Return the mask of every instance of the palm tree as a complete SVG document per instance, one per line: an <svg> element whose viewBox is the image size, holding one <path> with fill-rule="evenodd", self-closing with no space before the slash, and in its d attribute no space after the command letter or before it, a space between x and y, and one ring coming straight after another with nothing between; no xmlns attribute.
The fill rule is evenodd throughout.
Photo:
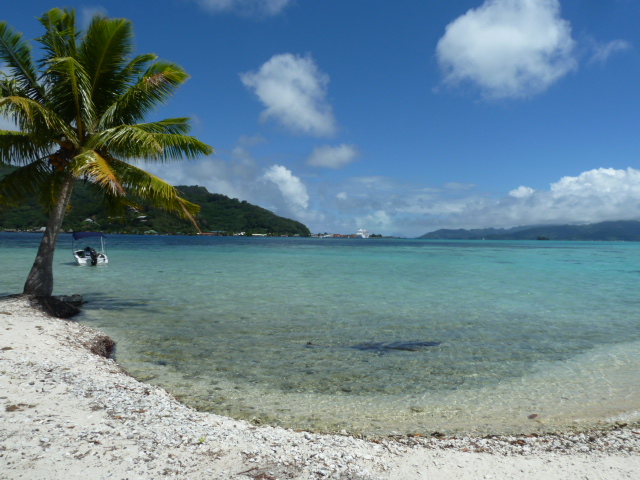
<svg viewBox="0 0 640 480"><path fill-rule="evenodd" d="M189 135L189 118L175 118L143 123L145 115L165 102L189 77L177 64L159 60L152 54L133 55L133 29L130 20L95 15L84 33L76 27L75 10L55 8L38 18L45 32L38 40L44 52L38 63L34 62L29 42L5 22L0 22L0 73L0 114L16 124L16 130L0 130L0 164L21 166L0 181L0 203L7 205L16 204L35 194L50 216L34 263L24 287L25 295L50 296L53 290L53 257L58 236L76 180L86 181L102 200L111 215L120 215L128 207L135 207L144 202L192 220L199 207L183 199L174 187L134 165L137 160L164 161L196 158L213 153L213 148Z"/></svg>

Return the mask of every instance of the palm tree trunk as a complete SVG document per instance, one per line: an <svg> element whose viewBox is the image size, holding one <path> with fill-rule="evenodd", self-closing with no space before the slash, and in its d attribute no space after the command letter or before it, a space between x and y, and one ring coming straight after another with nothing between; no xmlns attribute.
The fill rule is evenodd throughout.
<svg viewBox="0 0 640 480"><path fill-rule="evenodd" d="M40 244L37 255L24 287L23 293L28 295L45 296L51 296L53 291L53 260L58 237L62 224L72 194L75 178L69 173L67 173L62 185L58 200L51 213Z"/></svg>

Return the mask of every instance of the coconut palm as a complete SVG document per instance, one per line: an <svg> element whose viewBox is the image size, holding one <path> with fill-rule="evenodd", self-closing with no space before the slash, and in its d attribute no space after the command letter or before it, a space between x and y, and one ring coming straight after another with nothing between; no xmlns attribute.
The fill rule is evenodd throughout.
<svg viewBox="0 0 640 480"><path fill-rule="evenodd" d="M194 158L212 153L214 149L189 135L189 118L171 118L159 121L143 122L145 116L166 101L189 76L176 64L160 60L153 54L133 55L133 29L130 20L95 15L84 33L77 28L74 9L55 9L45 12L39 20L45 32L38 40L44 52L38 63L34 61L29 42L5 22L0 22L0 115L16 124L15 130L0 130L0 165L16 165L20 167L0 181L0 202L6 205L19 203L33 194L50 214L34 264L24 286L24 294L51 296L53 289L53 257L58 236L76 181L83 180L100 196L111 215L121 215L126 208L146 204L160 207L192 220L199 207L182 199L175 187L134 165L140 159L159 162Z"/></svg>

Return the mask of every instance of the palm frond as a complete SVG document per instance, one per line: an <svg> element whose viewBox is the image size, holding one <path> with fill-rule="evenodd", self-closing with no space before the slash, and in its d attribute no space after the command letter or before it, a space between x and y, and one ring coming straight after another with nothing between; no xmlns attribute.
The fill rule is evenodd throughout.
<svg viewBox="0 0 640 480"><path fill-rule="evenodd" d="M0 114L11 118L22 131L26 132L30 132L41 137L46 136L52 139L64 136L72 142L77 143L78 139L75 131L71 126L58 116L56 112L34 100L26 97L18 96L6 96L0 98Z"/></svg>
<svg viewBox="0 0 640 480"><path fill-rule="evenodd" d="M176 214L181 218L185 218L194 221L193 216L199 212L200 207L180 197L177 189L161 179L141 169L120 160L110 157L108 160L113 169L116 171L121 183L127 192L127 198L133 200L137 200Z"/></svg>
<svg viewBox="0 0 640 480"><path fill-rule="evenodd" d="M53 148L53 144L48 144L48 142L41 144L29 134L22 132L7 130L0 130L0 165L4 164L6 165L11 164L18 165L30 163L36 159L45 157Z"/></svg>
<svg viewBox="0 0 640 480"><path fill-rule="evenodd" d="M209 155L213 153L213 148L191 136L169 133L156 133L150 130L157 128L174 128L179 129L183 128L178 122L173 127L168 124L163 126L161 121L154 124L125 125L100 132L92 137L87 143L88 147L99 151L108 150L111 155L129 159L145 159L165 161L170 159L197 158L202 155Z"/></svg>
<svg viewBox="0 0 640 480"><path fill-rule="evenodd" d="M109 217L124 217L128 208L133 209L138 211L143 209L143 206L139 203L128 197L117 194L113 194L112 192L103 190L99 185L88 183L89 190L98 198L101 198L103 207Z"/></svg>
<svg viewBox="0 0 640 480"><path fill-rule="evenodd" d="M160 161L188 159L194 159L215 153L212 147L199 140L194 137L190 136L174 134L153 134L156 141L162 145L162 154L155 158Z"/></svg>
<svg viewBox="0 0 640 480"><path fill-rule="evenodd" d="M138 82L144 71L148 68L148 64L156 60L157 56L154 54L142 54L135 57L120 70L115 70L111 72L110 89L103 85L100 86L101 91L97 97L94 90L94 101L97 111L101 113L101 117L98 124L93 126L93 130L99 130L103 128L103 125L112 126L119 124L114 115L117 115L122 103L120 101L123 94ZM136 123L132 121L128 123Z"/></svg>
<svg viewBox="0 0 640 480"><path fill-rule="evenodd" d="M128 85L122 83L124 79L120 74L127 66L127 59L133 52L133 29L131 21L124 19L110 19L100 15L95 15L91 22L82 41L79 51L79 58L91 80L91 95L97 105L110 105L114 100L113 96L121 93Z"/></svg>
<svg viewBox="0 0 640 480"><path fill-rule="evenodd" d="M189 77L182 67L170 62L158 61L150 65L142 77L116 100L103 114L98 125L99 130L109 128L117 125L138 123L149 112L165 103L178 87L184 83Z"/></svg>
<svg viewBox="0 0 640 480"><path fill-rule="evenodd" d="M123 197L127 194L125 190L121 185L116 173L112 168L108 161L96 151L91 149L87 149L75 157L70 167L76 177L82 177L90 182L99 186L101 190L114 196Z"/></svg>
<svg viewBox="0 0 640 480"><path fill-rule="evenodd" d="M96 117L91 95L91 81L83 67L77 59L70 57L58 57L50 60L47 75L56 76L56 83L51 90L48 101L52 106L54 105L59 115L68 122L75 122L78 137L80 141L85 133L85 126L92 125Z"/></svg>
<svg viewBox="0 0 640 480"><path fill-rule="evenodd" d="M37 39L42 44L46 54L43 58L43 65L49 59L59 57L66 57L75 56L77 51L77 40L79 33L75 26L75 10L71 9L66 9L54 8L43 14L38 20L45 28L45 34Z"/></svg>
<svg viewBox="0 0 640 480"><path fill-rule="evenodd" d="M11 96L29 96L24 94L24 90L20 86L19 82L15 79L5 74L4 72L0 71L0 97Z"/></svg>
<svg viewBox="0 0 640 480"><path fill-rule="evenodd" d="M137 124L137 127L149 133L162 133L169 134L186 135L191 130L190 119L185 117L179 118L170 118L154 122Z"/></svg>
<svg viewBox="0 0 640 480"><path fill-rule="evenodd" d="M136 56L125 66L121 72L121 76L128 89L132 84L137 83L140 76L142 76L144 71L149 67L146 66L157 59L157 55L152 53L142 54Z"/></svg>
<svg viewBox="0 0 640 480"><path fill-rule="evenodd" d="M25 95L36 100L41 100L44 96L44 91L42 87L38 82L36 69L33 63L30 44L24 39L22 34L17 32L3 21L0 24L0 63L4 63L11 76Z"/></svg>

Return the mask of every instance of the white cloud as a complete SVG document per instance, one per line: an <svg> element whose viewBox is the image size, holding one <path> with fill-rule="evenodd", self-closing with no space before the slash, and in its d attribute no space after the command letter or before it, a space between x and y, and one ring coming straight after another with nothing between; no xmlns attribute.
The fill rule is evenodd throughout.
<svg viewBox="0 0 640 480"><path fill-rule="evenodd" d="M453 189L445 187L438 189L426 189L396 182L389 178L353 178L345 185L337 186L332 200L336 225L353 226L363 226L369 230L389 234L416 236L441 228L464 228L509 227L521 225L583 223L592 223L609 220L640 219L640 171L632 168L624 170L602 168L584 172L576 176L566 176L550 184L548 189L535 190L531 187L521 186L512 190L500 198L474 189Z"/></svg>
<svg viewBox="0 0 640 480"><path fill-rule="evenodd" d="M309 198L306 187L298 177L294 176L290 170L283 166L277 165L273 165L265 172L262 178L267 181L273 182L277 186L287 203L298 208L304 209L308 208Z"/></svg>
<svg viewBox="0 0 640 480"><path fill-rule="evenodd" d="M484 200L469 203L447 219L449 225L467 227L505 227L519 225L577 223L592 223L609 220L619 220L640 218L640 170L630 168L623 170L608 168L600 168L581 173L577 176L566 176L551 184L549 190L536 190L522 185L496 202L485 197Z"/></svg>
<svg viewBox="0 0 640 480"><path fill-rule="evenodd" d="M509 196L511 196L515 198L525 198L530 196L534 194L535 190L529 187L523 186L521 186L509 192Z"/></svg>
<svg viewBox="0 0 640 480"><path fill-rule="evenodd" d="M577 196L582 198L589 197L598 197L616 203L631 198L637 201L640 199L640 171L632 168L625 170L618 170L610 168L601 168L585 172L576 177L565 176L556 183L551 184L551 193L556 198L567 196Z"/></svg>
<svg viewBox="0 0 640 480"><path fill-rule="evenodd" d="M142 167L173 185L198 185L206 187L209 192L221 194L257 205L272 211L278 215L300 221L310 226L324 225L324 214L309 207L311 196L302 180L286 167L281 165L266 165L254 157L248 148L261 145L265 140L259 137L241 137L235 147L229 151L218 150L216 157L209 157L195 161L183 162L179 164L171 163L160 164L146 163Z"/></svg>
<svg viewBox="0 0 640 480"><path fill-rule="evenodd" d="M436 53L445 77L445 84L455 85L467 82L479 87L485 97L494 99L527 97L545 90L578 65L573 55L575 43L571 36L571 25L560 17L560 5L558 0L487 0L479 8L470 10L447 26L444 36L439 40Z"/></svg>
<svg viewBox="0 0 640 480"><path fill-rule="evenodd" d="M445 195L435 196L423 196L419 195L407 196L397 208L397 212L415 215L421 215L427 218L437 217L440 220L450 220L454 218L457 223L459 216L464 216L466 221L474 222L477 219L473 216L479 210L489 205L495 204L495 202L476 193L471 193L467 196L460 198L452 198ZM466 216L467 212L474 212L468 219Z"/></svg>
<svg viewBox="0 0 640 480"><path fill-rule="evenodd" d="M232 198L246 199L246 194L242 187L244 179L250 181L254 180L256 168L248 169L253 172L242 172L242 164L240 160L227 162L209 157L204 159L182 163L178 166L170 163L158 164L145 164L143 168L173 185L198 185L206 187L209 192L222 194Z"/></svg>
<svg viewBox="0 0 640 480"><path fill-rule="evenodd" d="M266 108L261 115L262 121L275 120L294 132L318 136L325 136L332 135L336 129L336 124L331 107L326 100L326 94L329 77L319 70L312 58L308 56L303 57L290 54L282 54L274 56L260 67L259 71L241 74L241 80L244 85L256 94Z"/></svg>
<svg viewBox="0 0 640 480"><path fill-rule="evenodd" d="M376 233L382 231L387 231L393 224L393 220L388 213L382 210L378 210L371 213L371 214L361 217L357 217L355 223L360 228L364 228L373 233Z"/></svg>
<svg viewBox="0 0 640 480"><path fill-rule="evenodd" d="M590 60L589 59L590 63L605 63L613 54L627 50L631 48L631 44L623 40L614 40L604 44L596 44L594 47L594 52Z"/></svg>
<svg viewBox="0 0 640 480"><path fill-rule="evenodd" d="M325 145L314 149L307 162L310 166L323 167L337 169L343 168L355 161L358 155L358 152L355 146L344 144L337 146L333 146Z"/></svg>
<svg viewBox="0 0 640 480"><path fill-rule="evenodd" d="M273 16L282 12L293 0L196 0L201 6L210 12L215 14L220 13L237 13L246 16Z"/></svg>

